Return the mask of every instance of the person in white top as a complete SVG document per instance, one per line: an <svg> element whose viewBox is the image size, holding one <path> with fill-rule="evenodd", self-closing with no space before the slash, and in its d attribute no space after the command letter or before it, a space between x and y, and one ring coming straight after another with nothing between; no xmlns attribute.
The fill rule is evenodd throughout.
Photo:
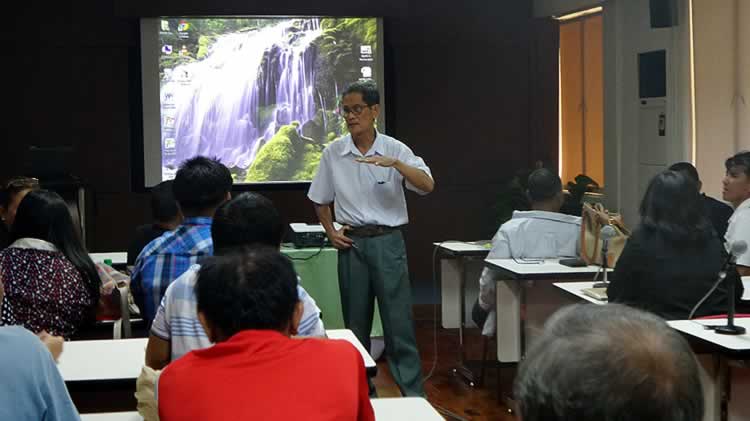
<svg viewBox="0 0 750 421"><path fill-rule="evenodd" d="M424 396L421 368L414 332L405 246L400 228L409 221L403 187L423 195L433 191L434 184L429 167L405 145L396 139L377 132L374 126L379 113L379 94L376 86L370 82L352 84L342 95L342 111L350 134L333 142L324 150L319 167L310 187L308 195L332 245L339 250L338 270L344 321L366 348L370 345L369 334L371 329L375 296L378 301L383 326L389 365L401 392L407 396ZM338 230L333 227L332 202L335 211L336 221L343 226Z"/></svg>
<svg viewBox="0 0 750 421"><path fill-rule="evenodd" d="M536 170L529 176L527 195L531 205L532 211L515 211L511 219L502 225L493 238L491 250L487 259L518 258L549 258L578 256L581 218L559 213L564 197L560 178L548 169L542 168ZM483 334L489 336L494 334L496 321L495 312L496 297L495 292L496 272L485 267L479 280L480 288L479 297L472 310L472 318L478 326L483 326Z"/></svg>
<svg viewBox="0 0 750 421"><path fill-rule="evenodd" d="M730 203L735 210L730 219L725 238L728 248L737 241L744 241L750 245L750 152L739 152L725 161L726 174L723 180L723 187L722 196L724 200ZM750 276L750 253L746 252L736 258L737 270L741 276Z"/></svg>

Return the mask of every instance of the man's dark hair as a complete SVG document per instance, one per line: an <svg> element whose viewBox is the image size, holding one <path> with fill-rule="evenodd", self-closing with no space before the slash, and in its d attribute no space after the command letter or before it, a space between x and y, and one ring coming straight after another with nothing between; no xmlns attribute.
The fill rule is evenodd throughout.
<svg viewBox="0 0 750 421"><path fill-rule="evenodd" d="M750 151L742 151L729 158L725 162L725 169L728 171L733 168L737 167L741 167L746 176L750 177Z"/></svg>
<svg viewBox="0 0 750 421"><path fill-rule="evenodd" d="M529 175L527 187L529 199L532 203L543 202L552 199L558 194L562 192L562 183L558 175L554 173L550 170L545 168L541 168L534 171Z"/></svg>
<svg viewBox="0 0 750 421"><path fill-rule="evenodd" d="M173 221L177 216L179 211L173 190L173 181L169 180L160 183L153 187L151 191L151 206L153 219L164 223Z"/></svg>
<svg viewBox="0 0 750 421"><path fill-rule="evenodd" d="M231 189L233 181L231 174L228 168L215 159L198 156L183 162L176 174L173 185L173 193L183 212L187 217L217 206L223 202L227 194Z"/></svg>
<svg viewBox="0 0 750 421"><path fill-rule="evenodd" d="M671 165L668 169L672 171L679 172L686 176L698 185L700 182L700 178L697 170L694 165L688 162L679 162Z"/></svg>
<svg viewBox="0 0 750 421"><path fill-rule="evenodd" d="M290 260L273 247L236 250L228 254L207 259L201 266L195 288L197 299L197 308L220 334L225 339L243 330L272 330L283 331L291 320L298 300L297 287L297 275Z"/></svg>
<svg viewBox="0 0 750 421"><path fill-rule="evenodd" d="M617 304L602 305L579 305L567 307L557 312L546 324L542 335L535 340L520 367L514 387L522 419L526 421L596 421L607 420L630 421L698 421L703 418L704 406L703 393L696 361L686 341L663 320L652 314Z"/></svg>
<svg viewBox="0 0 750 421"><path fill-rule="evenodd" d="M221 205L215 213L211 229L211 233L216 254L220 254L231 248L246 246L257 244L276 248L280 246L283 233L283 228L280 215L270 200L260 194L252 192L246 192Z"/></svg>
<svg viewBox="0 0 750 421"><path fill-rule="evenodd" d="M342 95L342 98L347 95L355 93L360 93L364 102L369 106L372 106L380 103L380 95L377 87L375 83L371 81L362 81L358 82L355 82L348 86Z"/></svg>
<svg viewBox="0 0 750 421"><path fill-rule="evenodd" d="M639 227L659 235L670 243L678 247L702 245L714 235L714 230L706 214L704 204L695 182L682 172L666 170L656 175L650 182L645 193L640 206L641 221Z"/></svg>

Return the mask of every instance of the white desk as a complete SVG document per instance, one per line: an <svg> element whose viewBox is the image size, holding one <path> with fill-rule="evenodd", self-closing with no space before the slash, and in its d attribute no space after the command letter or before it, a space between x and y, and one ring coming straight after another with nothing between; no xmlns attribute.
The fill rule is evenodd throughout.
<svg viewBox="0 0 750 421"><path fill-rule="evenodd" d="M148 338L138 338L136 339L77 341L65 342L63 352L58 362L58 367L65 382L85 381L134 380L138 377L145 362L145 350ZM326 333L330 339L343 339L353 344L363 357L366 369L370 371L376 368L376 363L351 331L346 329L327 330Z"/></svg>
<svg viewBox="0 0 750 421"><path fill-rule="evenodd" d="M448 329L466 326L473 326L470 315L472 306L478 295L478 281L483 266L482 261L490 251L491 243L482 241L471 242L447 241L432 243L438 248L440 264L441 300L441 315L442 327Z"/></svg>
<svg viewBox="0 0 750 421"><path fill-rule="evenodd" d="M94 263L104 263L104 260L108 259L111 260L113 265L126 265L127 261L127 252L107 252L103 253L88 253Z"/></svg>
<svg viewBox="0 0 750 421"><path fill-rule="evenodd" d="M389 398L371 399L371 403L375 414L375 419L379 421L443 421L444 419L430 404L425 398L407 397L402 398Z"/></svg>
<svg viewBox="0 0 750 421"><path fill-rule="evenodd" d="M125 380L135 380L139 376L145 361L145 350L148 338L138 338L135 339L76 341L65 342L58 364L59 371L66 382L89 381Z"/></svg>
<svg viewBox="0 0 750 421"><path fill-rule="evenodd" d="M723 398L727 398L727 420L732 421L745 421L750 419L750 403L746 398L750 393L750 370L747 366L747 361L750 357L750 334L736 335L722 335L704 326L726 325L727 319L709 319L707 320L680 320L667 322L670 326L687 336L698 339L714 349L713 358L707 358L706 354L696 356L701 364L701 373L704 386L706 413L704 417L704 421L717 421L721 419L721 410ZM750 318L736 318L734 324L745 327L750 332ZM724 385L730 384L728 391Z"/></svg>
<svg viewBox="0 0 750 421"><path fill-rule="evenodd" d="M599 305L607 304L607 301L598 300L584 294L583 290L588 288L592 288L595 283L593 282L566 282L564 283L553 283L554 286L576 297L591 303Z"/></svg>
<svg viewBox="0 0 750 421"><path fill-rule="evenodd" d="M584 280L592 281L596 273L601 269L597 266L571 267L561 265L558 258L539 261L532 259L485 259L485 266L496 271L497 335L497 359L502 363L518 363L524 354L527 345L541 328L548 317L562 306L571 303L569 299L560 295L553 282L579 281Z"/></svg>
<svg viewBox="0 0 750 421"><path fill-rule="evenodd" d="M475 382L474 374L465 365L464 331L465 327L475 326L471 318L472 307L478 296L479 290L478 280L483 267L482 262L491 249L491 242L487 241L468 242L450 241L433 243L439 253L440 259L441 302L442 326L447 329L459 328L459 348L457 366L453 372L466 380L470 386L474 386Z"/></svg>
<svg viewBox="0 0 750 421"><path fill-rule="evenodd" d="M425 399L408 397L409 398L393 398L371 399L371 403L375 414L375 419L379 421L443 421L444 419ZM122 412L91 414L81 414L81 421L142 421L143 419L136 411L130 412Z"/></svg>
<svg viewBox="0 0 750 421"><path fill-rule="evenodd" d="M326 330L326 334L329 339L339 339L349 341L359 351L364 361L365 366L368 372L376 368L377 367L376 363L350 329L335 329L333 330Z"/></svg>

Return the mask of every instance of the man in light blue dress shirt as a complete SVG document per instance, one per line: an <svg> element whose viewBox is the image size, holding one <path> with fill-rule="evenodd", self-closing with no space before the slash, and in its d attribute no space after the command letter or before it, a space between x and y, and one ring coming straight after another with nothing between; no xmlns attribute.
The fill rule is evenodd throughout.
<svg viewBox="0 0 750 421"><path fill-rule="evenodd" d="M402 393L407 396L424 396L421 365L414 332L410 286L404 242L400 228L409 222L403 186L422 195L432 192L434 184L429 167L404 144L377 131L374 126L379 113L379 94L376 86L369 82L352 84L342 95L342 111L350 134L333 142L324 150L320 165L309 190L308 197L315 205L316 212L332 245L339 250L338 270L344 321L368 350L374 307L374 300L377 296L384 331L389 367ZM337 222L343 226L337 230L333 224L332 202Z"/></svg>
<svg viewBox="0 0 750 421"><path fill-rule="evenodd" d="M561 181L558 175L545 168L535 170L529 177L527 194L531 205L532 211L515 211L511 219L502 225L493 238L491 250L487 258L493 259L514 258L552 258L577 256L580 248L581 217L558 213L564 201ZM480 294L472 312L472 318L478 326L483 326L483 334L489 336L495 333L496 327L496 279L495 271L484 267L480 280Z"/></svg>

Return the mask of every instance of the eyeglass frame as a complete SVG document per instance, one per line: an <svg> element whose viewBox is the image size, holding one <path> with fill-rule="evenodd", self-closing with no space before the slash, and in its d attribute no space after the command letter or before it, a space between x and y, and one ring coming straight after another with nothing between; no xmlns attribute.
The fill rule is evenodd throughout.
<svg viewBox="0 0 750 421"><path fill-rule="evenodd" d="M362 114L366 108L370 108L370 109L377 104L373 104L371 105L367 104L361 105L363 104L355 104L352 109L347 109L347 107L342 107L339 109L339 113L342 117L346 117L349 114L353 114L356 116L358 116ZM358 112L357 107L360 107Z"/></svg>

